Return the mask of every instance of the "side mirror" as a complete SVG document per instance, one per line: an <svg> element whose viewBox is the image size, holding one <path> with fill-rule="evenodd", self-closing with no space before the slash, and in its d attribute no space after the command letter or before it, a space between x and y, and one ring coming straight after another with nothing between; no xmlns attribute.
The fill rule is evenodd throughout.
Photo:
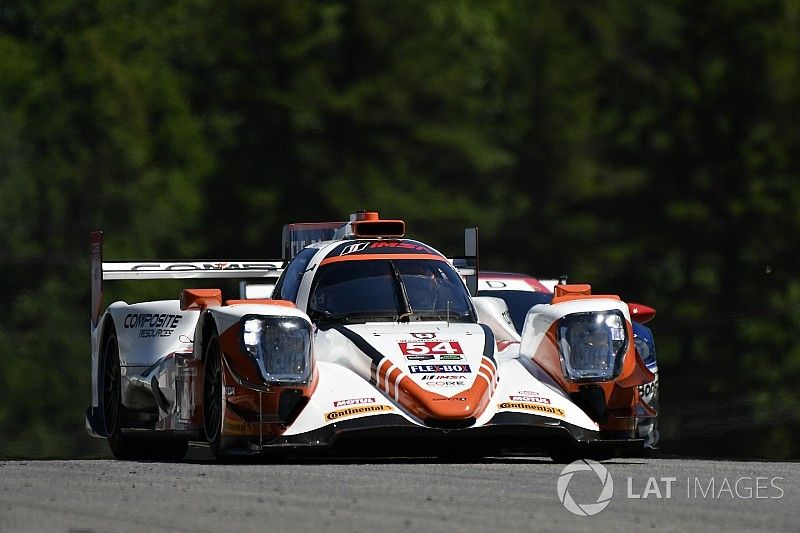
<svg viewBox="0 0 800 533"><path fill-rule="evenodd" d="M640 324L647 323L655 317L656 311L654 308L642 304L634 303L628 303L630 315L632 320Z"/></svg>

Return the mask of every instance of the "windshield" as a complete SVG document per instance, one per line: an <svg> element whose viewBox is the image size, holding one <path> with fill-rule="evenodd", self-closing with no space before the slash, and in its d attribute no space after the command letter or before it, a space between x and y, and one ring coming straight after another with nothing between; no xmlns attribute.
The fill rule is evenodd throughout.
<svg viewBox="0 0 800 533"><path fill-rule="evenodd" d="M462 322L476 322L475 314L467 291L459 276L449 264L444 261L425 259L374 259L331 263L320 268L312 286L308 307L309 316L315 321L354 322L379 321L421 321L434 320Z"/></svg>
<svg viewBox="0 0 800 533"><path fill-rule="evenodd" d="M531 291L499 290L483 290L478 292L478 296L487 296L501 298L506 302L515 328L520 335L524 325L524 321L528 311L535 305L545 303L550 303L553 297L552 293L535 292Z"/></svg>

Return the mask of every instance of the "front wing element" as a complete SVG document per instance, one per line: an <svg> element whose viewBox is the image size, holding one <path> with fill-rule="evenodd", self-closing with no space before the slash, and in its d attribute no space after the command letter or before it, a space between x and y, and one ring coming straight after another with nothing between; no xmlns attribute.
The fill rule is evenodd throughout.
<svg viewBox="0 0 800 533"><path fill-rule="evenodd" d="M340 421L305 433L281 436L263 445L253 440L243 452L256 453L273 449L291 449L299 452L322 448L329 452L376 454L384 456L413 456L457 454L461 452L484 455L495 455L519 452L529 453L535 451L549 453L556 451L579 453L617 453L642 450L644 440L621 434L607 434L578 427L565 421L556 421L547 417L509 412L497 413L486 425L461 429L444 429L419 426L396 414L382 414Z"/></svg>

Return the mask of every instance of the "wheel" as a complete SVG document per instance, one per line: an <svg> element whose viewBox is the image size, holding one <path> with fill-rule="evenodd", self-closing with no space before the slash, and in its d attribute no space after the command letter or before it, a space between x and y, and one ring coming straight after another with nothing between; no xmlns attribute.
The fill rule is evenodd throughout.
<svg viewBox="0 0 800 533"><path fill-rule="evenodd" d="M105 340L103 351L103 420L110 450L115 458L125 460L135 458L137 447L131 438L123 435L122 430L126 417L126 412L121 400L121 377L118 342L116 333L112 325L111 330Z"/></svg>
<svg viewBox="0 0 800 533"><path fill-rule="evenodd" d="M110 437L116 434L120 423L120 410L121 404L120 381L121 383L117 338L112 325L112 330L105 340L103 352L103 359L102 386L103 418L105 429L105 434Z"/></svg>
<svg viewBox="0 0 800 533"><path fill-rule="evenodd" d="M112 325L103 347L102 399L103 403L103 419L109 447L114 457L119 460L180 460L185 456L188 446L188 440L172 438L168 439L146 438L123 434L123 428L126 422L127 410L121 400L121 376L118 341L116 333Z"/></svg>
<svg viewBox="0 0 800 533"><path fill-rule="evenodd" d="M218 457L222 455L222 434L223 390L222 377L221 354L218 335L215 331L207 341L204 352L203 410L204 430L206 439L214 455Z"/></svg>

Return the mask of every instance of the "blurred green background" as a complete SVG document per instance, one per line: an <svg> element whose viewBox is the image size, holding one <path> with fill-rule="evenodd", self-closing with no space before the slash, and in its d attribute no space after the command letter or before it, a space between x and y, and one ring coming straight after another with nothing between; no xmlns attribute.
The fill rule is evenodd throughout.
<svg viewBox="0 0 800 533"><path fill-rule="evenodd" d="M90 399L88 231L106 230L106 259L280 258L280 228L286 222L341 219L361 207L406 220L410 234L448 253L460 252L463 226L480 226L482 267L558 276L658 308L653 322L660 365L662 442L666 453L782 458L799 458L800 289L800 4L796 1L615 1L603 2L443 1L180 1L0 0L0 285L4 294L0 327L0 458L105 455L105 445L84 435L82 415ZM177 296L177 288L116 287L120 297Z"/></svg>

